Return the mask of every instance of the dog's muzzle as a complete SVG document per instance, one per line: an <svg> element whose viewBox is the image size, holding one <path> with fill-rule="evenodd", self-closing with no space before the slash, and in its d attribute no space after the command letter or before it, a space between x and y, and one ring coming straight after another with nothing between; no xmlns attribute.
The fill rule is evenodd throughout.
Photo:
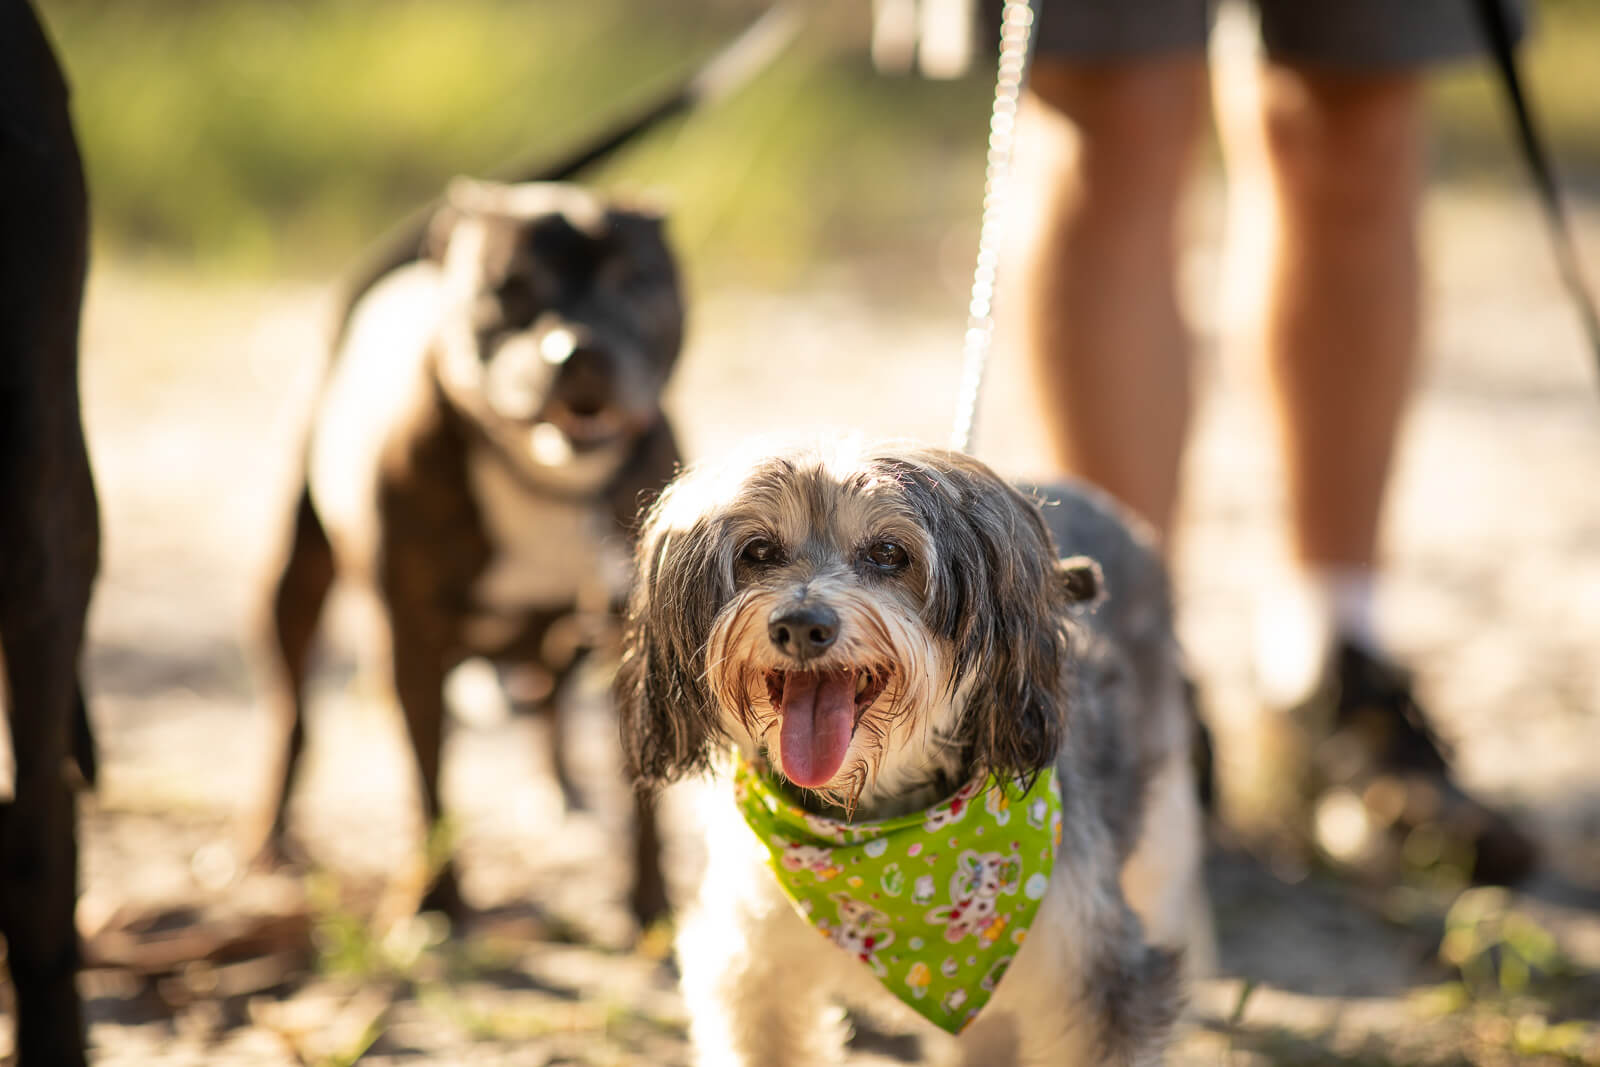
<svg viewBox="0 0 1600 1067"><path fill-rule="evenodd" d="M585 443L585 437L605 435L613 429L603 417L616 401L614 382L618 373L615 357L594 345L576 348L561 365L543 414L546 421L556 422L577 441Z"/></svg>

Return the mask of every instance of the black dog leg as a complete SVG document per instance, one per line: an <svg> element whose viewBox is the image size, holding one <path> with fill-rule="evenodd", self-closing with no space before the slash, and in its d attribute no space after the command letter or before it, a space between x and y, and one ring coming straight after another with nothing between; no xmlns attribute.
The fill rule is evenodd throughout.
<svg viewBox="0 0 1600 1067"><path fill-rule="evenodd" d="M0 646L4 652L3 704L16 766L14 797L0 807L0 919L18 1011L16 1042L18 1067L77 1067L85 1063L83 1023L75 980L80 955L75 922L77 887L76 803L67 768L74 758L86 777L94 770L86 715L76 679L84 621L98 558L98 511L80 422L78 380L78 332L87 258L87 195L67 105L67 88L46 38L28 3L0 3Z"/></svg>
<svg viewBox="0 0 1600 1067"><path fill-rule="evenodd" d="M443 680L450 667L438 645L403 623L404 610L390 604L394 685L417 762L424 825L430 852L439 844L432 839L439 829L442 806L439 787L444 723ZM468 918L468 909L460 891L453 861L448 854L428 857L439 863L421 903L421 910L443 912L456 923Z"/></svg>
<svg viewBox="0 0 1600 1067"><path fill-rule="evenodd" d="M669 903L662 867L662 853L655 796L651 790L634 789L634 880L629 896L630 909L641 931L668 913Z"/></svg>
<svg viewBox="0 0 1600 1067"><path fill-rule="evenodd" d="M76 696L76 660L82 622L53 618L24 619L13 609L0 618L0 643L4 643L9 681L9 715L16 766L16 791L11 803L0 804L0 931L6 938L9 968L17 1000L17 1053L20 1067L43 1065L73 1067L84 1064L84 1031L75 981L80 955L74 916L77 896L76 797L65 770L72 755L72 726Z"/></svg>

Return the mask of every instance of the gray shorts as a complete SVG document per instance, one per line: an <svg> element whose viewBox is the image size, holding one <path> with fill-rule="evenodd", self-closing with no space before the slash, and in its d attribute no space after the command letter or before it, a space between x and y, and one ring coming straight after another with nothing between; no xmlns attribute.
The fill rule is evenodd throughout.
<svg viewBox="0 0 1600 1067"><path fill-rule="evenodd" d="M1258 13L1264 50L1273 61L1356 71L1413 68L1476 56L1487 48L1473 0L1249 0ZM1035 53L1056 60L1095 62L1204 50L1214 13L1215 0L1036 0ZM986 0L987 11L998 21L999 0ZM1503 0L1520 16L1519 0Z"/></svg>

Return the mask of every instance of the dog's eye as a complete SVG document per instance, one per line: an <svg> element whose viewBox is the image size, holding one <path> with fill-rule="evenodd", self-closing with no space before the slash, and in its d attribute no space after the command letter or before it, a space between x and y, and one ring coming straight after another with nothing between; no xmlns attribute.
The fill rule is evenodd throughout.
<svg viewBox="0 0 1600 1067"><path fill-rule="evenodd" d="M878 568L888 571L898 571L904 569L909 563L908 554L902 546L892 541L885 540L874 543L868 547L865 554L868 561Z"/></svg>
<svg viewBox="0 0 1600 1067"><path fill-rule="evenodd" d="M540 308L538 294L532 281L519 274L513 274L505 279L495 290L495 300L500 317L504 324L516 328L523 328L532 324Z"/></svg>
<svg viewBox="0 0 1600 1067"><path fill-rule="evenodd" d="M768 565L780 562L782 554L780 545L768 539L758 537L747 542L741 550L740 557L743 562L756 565Z"/></svg>

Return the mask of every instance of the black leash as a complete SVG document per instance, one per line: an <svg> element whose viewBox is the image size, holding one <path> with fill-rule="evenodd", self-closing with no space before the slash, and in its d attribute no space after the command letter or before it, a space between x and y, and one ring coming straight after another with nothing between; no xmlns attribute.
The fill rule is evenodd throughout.
<svg viewBox="0 0 1600 1067"><path fill-rule="evenodd" d="M544 152L524 157L494 171L488 176L504 183L568 181L669 120L730 95L765 68L786 48L801 26L800 11L796 0L779 0L682 81L595 136L552 158ZM335 315L338 331L342 332L351 309L363 294L385 275L419 259L428 225L443 203L437 198L409 215L371 245L346 277Z"/></svg>
<svg viewBox="0 0 1600 1067"><path fill-rule="evenodd" d="M1554 166L1536 122L1521 73L1516 51L1516 34L1504 0L1474 0L1474 6L1498 71L1515 122L1518 139L1546 221L1559 274L1576 308L1599 371L1600 367L1600 317L1585 278L1576 243L1562 199Z"/></svg>
<svg viewBox="0 0 1600 1067"><path fill-rule="evenodd" d="M800 11L792 2L776 2L708 60L686 80L604 132L553 161L540 154L515 162L490 176L505 183L567 181L666 120L729 95L762 70L785 48L800 27Z"/></svg>

